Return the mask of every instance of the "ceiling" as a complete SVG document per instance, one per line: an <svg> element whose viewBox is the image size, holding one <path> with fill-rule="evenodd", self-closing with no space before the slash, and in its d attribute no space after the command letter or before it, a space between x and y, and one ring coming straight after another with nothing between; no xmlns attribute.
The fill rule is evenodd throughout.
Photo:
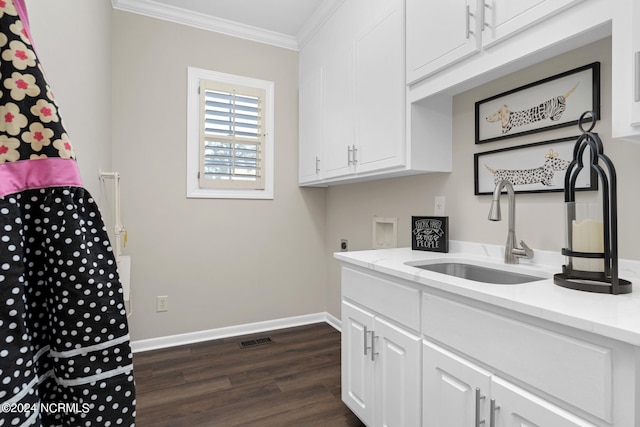
<svg viewBox="0 0 640 427"><path fill-rule="evenodd" d="M343 0L112 0L112 4L115 9L131 12L231 35L296 50L301 48L319 25L323 23Z"/></svg>

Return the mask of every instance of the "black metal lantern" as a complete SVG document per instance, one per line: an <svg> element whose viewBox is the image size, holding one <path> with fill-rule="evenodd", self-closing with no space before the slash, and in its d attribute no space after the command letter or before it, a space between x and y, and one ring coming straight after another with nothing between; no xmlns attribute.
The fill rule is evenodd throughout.
<svg viewBox="0 0 640 427"><path fill-rule="evenodd" d="M562 254L568 258L562 273L554 275L554 283L559 286L582 291L615 294L623 294L632 292L632 283L618 277L616 172L611 160L604 154L603 145L597 134L592 133L597 118L594 112L585 112L580 116L579 125L582 134L576 142L573 154L573 159L565 174L566 240L566 247L562 249ZM597 173L601 186L602 203L577 203L575 199L576 178L584 167L584 153L589 150L589 168ZM584 130L583 123L591 121L589 129Z"/></svg>

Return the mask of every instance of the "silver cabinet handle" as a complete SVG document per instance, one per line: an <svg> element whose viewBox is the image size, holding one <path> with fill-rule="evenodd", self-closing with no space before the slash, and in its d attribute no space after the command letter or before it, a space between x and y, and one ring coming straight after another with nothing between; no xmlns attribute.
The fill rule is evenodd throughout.
<svg viewBox="0 0 640 427"><path fill-rule="evenodd" d="M352 149L353 155L353 161L352 161L354 165L356 165L358 161L357 159L357 155L358 149L357 150L356 145L353 145L353 151Z"/></svg>
<svg viewBox="0 0 640 427"><path fill-rule="evenodd" d="M367 339L368 331L366 326L364 326L364 335L363 333L364 339L364 353L365 357L367 355L367 351L369 347L367 345Z"/></svg>
<svg viewBox="0 0 640 427"><path fill-rule="evenodd" d="M470 12L470 5L466 5L466 39L469 39L471 34L475 34L474 33L470 28L470 19L475 16L474 15L474 14Z"/></svg>
<svg viewBox="0 0 640 427"><path fill-rule="evenodd" d="M495 401L495 399L491 399L490 402L490 427L495 427L496 411L500 409L500 406L496 406Z"/></svg>
<svg viewBox="0 0 640 427"><path fill-rule="evenodd" d="M375 360L375 356L379 353L375 351L375 340L379 337L374 335L374 331L371 331L371 361L373 361Z"/></svg>
<svg viewBox="0 0 640 427"><path fill-rule="evenodd" d="M318 173L320 172L320 166L319 168L320 160L318 156L316 156L315 159L315 172Z"/></svg>
<svg viewBox="0 0 640 427"><path fill-rule="evenodd" d="M348 165L351 165L352 163L352 153L353 155L352 147L350 146L348 146Z"/></svg>
<svg viewBox="0 0 640 427"><path fill-rule="evenodd" d="M492 8L491 7L487 2L486 0L482 0L481 2L482 4L480 10L480 14L481 14L480 18L481 27L481 31L482 31L486 30L484 29L490 26L486 21L486 9Z"/></svg>
<svg viewBox="0 0 640 427"><path fill-rule="evenodd" d="M481 394L481 392L480 388L476 388L475 393L475 427L479 427L485 424L485 420L484 419L480 420L480 413L481 401L486 398L485 397L485 396Z"/></svg>

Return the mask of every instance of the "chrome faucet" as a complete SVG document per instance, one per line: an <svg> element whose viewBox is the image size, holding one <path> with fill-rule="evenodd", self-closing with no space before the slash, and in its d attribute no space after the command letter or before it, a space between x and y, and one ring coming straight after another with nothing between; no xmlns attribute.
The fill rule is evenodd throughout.
<svg viewBox="0 0 640 427"><path fill-rule="evenodd" d="M492 221L501 221L500 197L503 188L506 188L509 202L508 235L505 250L505 255L504 262L508 264L517 264L521 257L530 259L534 257L534 252L522 241L520 241L521 248L516 247L515 226L515 193L512 184L507 180L501 180L495 187L489 214L488 219Z"/></svg>

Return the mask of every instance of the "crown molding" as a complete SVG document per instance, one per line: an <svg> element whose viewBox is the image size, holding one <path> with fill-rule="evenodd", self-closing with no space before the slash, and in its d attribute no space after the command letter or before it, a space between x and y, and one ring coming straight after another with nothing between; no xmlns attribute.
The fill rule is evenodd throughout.
<svg viewBox="0 0 640 427"><path fill-rule="evenodd" d="M146 16L209 31L215 32L293 50L299 50L298 42L296 37L258 28L233 21L222 19L176 7L159 3L152 0L111 0L114 9Z"/></svg>

